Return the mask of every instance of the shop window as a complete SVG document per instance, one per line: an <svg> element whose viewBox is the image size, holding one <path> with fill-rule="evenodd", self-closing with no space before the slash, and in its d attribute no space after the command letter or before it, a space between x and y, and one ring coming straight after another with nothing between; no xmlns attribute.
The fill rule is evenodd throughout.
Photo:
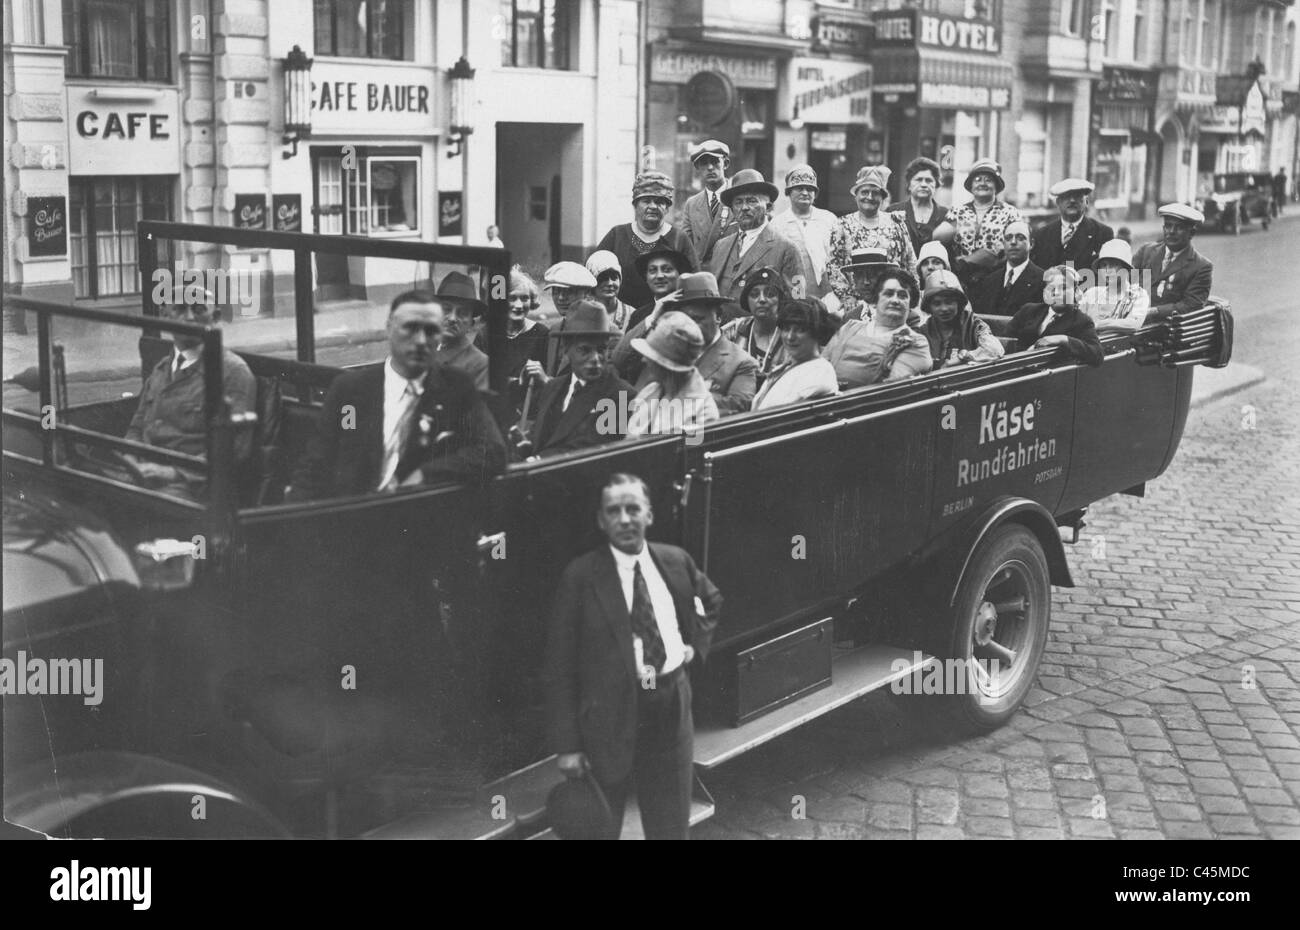
<svg viewBox="0 0 1300 930"><path fill-rule="evenodd" d="M1215 52L1216 48L1215 37L1217 26L1218 4L1213 0L1204 0L1201 13L1199 48L1200 48L1200 62L1203 67L1214 67L1216 63Z"/></svg>
<svg viewBox="0 0 1300 930"><path fill-rule="evenodd" d="M420 184L421 160L418 150L376 149L356 148L355 167L344 167L342 150L313 147L313 172L315 191L315 225L317 233L374 236L411 236L420 233Z"/></svg>
<svg viewBox="0 0 1300 930"><path fill-rule="evenodd" d="M570 0L501 0L499 19L501 24L502 62L503 66L565 70L573 70L573 48L578 17L575 3Z"/></svg>
<svg viewBox="0 0 1300 930"><path fill-rule="evenodd" d="M413 0L314 0L315 55L408 61L414 60L414 21Z"/></svg>
<svg viewBox="0 0 1300 930"><path fill-rule="evenodd" d="M168 220L172 218L172 179L164 177L100 177L96 178L72 178L70 182L69 234L70 260L75 298L99 298L140 293L137 249L136 226L140 220Z"/></svg>
<svg viewBox="0 0 1300 930"><path fill-rule="evenodd" d="M1020 140L1019 157L1019 169L1016 189L1022 198L1024 207L1038 207L1038 197L1046 185L1047 163L1047 112L1040 108L1026 108L1016 128Z"/></svg>
<svg viewBox="0 0 1300 930"><path fill-rule="evenodd" d="M70 46L65 66L67 76L123 79L156 82L169 82L172 45L168 0L69 0L64 7L64 41Z"/></svg>
<svg viewBox="0 0 1300 930"><path fill-rule="evenodd" d="M1095 141L1096 151L1092 179L1096 187L1093 200L1099 204L1104 202L1119 201L1124 195L1122 171L1123 164L1128 148L1128 136L1115 134L1098 136Z"/></svg>

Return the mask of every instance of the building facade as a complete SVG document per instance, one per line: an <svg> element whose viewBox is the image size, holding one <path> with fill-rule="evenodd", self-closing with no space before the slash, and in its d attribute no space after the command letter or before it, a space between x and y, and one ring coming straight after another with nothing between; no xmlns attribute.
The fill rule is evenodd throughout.
<svg viewBox="0 0 1300 930"><path fill-rule="evenodd" d="M537 271L560 259L583 257L611 224L626 219L627 210L597 193L632 182L641 144L641 5L635 0L545 0L470 4L461 0L67 0L23 0L4 6L5 134L10 143L4 169L6 289L104 306L139 306L135 225L141 218L442 242L482 242L492 224L518 260ZM452 129L452 70L463 57L471 66L465 133ZM298 112L286 113L286 60L291 72L309 68ZM230 250L186 255L200 267L223 267ZM343 271L322 261L316 285L324 292ZM273 266L277 256L240 256ZM383 290L362 288L376 300Z"/></svg>

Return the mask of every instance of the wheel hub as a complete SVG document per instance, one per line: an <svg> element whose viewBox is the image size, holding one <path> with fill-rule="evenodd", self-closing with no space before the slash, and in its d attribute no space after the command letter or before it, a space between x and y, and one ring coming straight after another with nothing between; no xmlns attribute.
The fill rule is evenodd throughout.
<svg viewBox="0 0 1300 930"><path fill-rule="evenodd" d="M987 646L994 638L997 626L998 615L994 604L987 600L982 602L976 612L974 638L976 645Z"/></svg>

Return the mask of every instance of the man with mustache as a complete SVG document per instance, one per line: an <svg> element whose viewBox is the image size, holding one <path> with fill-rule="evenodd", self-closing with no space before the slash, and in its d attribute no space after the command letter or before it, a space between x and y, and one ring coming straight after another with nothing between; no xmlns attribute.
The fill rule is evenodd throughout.
<svg viewBox="0 0 1300 930"><path fill-rule="evenodd" d="M686 233L667 222L666 218L673 204L674 190L672 180L660 171L644 171L635 178L632 194L635 221L611 228L597 245L597 250L607 250L618 257L622 273L622 282L618 298L633 307L639 307L651 299L650 291L643 277L637 272L636 263L638 257L659 248L667 248L686 254L692 269L699 266L696 249Z"/></svg>
<svg viewBox="0 0 1300 930"><path fill-rule="evenodd" d="M398 294L391 304L387 327L390 353L383 365L344 371L334 379L327 392L308 449L296 471L288 499L304 499L361 494L449 481L480 481L505 469L505 445L495 422L469 376L434 364L435 349L445 328L446 312L437 295L421 289Z"/></svg>
<svg viewBox="0 0 1300 930"><path fill-rule="evenodd" d="M738 226L737 231L719 240L715 248L708 270L715 276L720 294L734 304L738 301L750 276L763 267L773 267L790 283L793 295L801 296L812 277L812 269L806 265L800 247L774 229L767 215L780 192L755 169L745 169L734 175L731 185L721 193L722 202L732 210Z"/></svg>

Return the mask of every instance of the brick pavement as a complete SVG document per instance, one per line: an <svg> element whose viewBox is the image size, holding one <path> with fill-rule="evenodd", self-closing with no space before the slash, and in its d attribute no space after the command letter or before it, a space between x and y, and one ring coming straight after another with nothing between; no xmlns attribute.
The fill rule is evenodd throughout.
<svg viewBox="0 0 1300 930"><path fill-rule="evenodd" d="M1300 838L1300 503L1293 491L1300 425L1293 380L1283 378L1191 412L1185 437L1167 475L1149 485L1146 499L1115 496L1092 508L1081 542L1068 550L1078 588L1054 590L1052 631L1037 686L1016 718L994 734L957 743L935 743L884 694L874 694L719 769L704 779L718 802L716 817L695 830L697 838ZM1244 429L1246 401L1253 405L1256 429Z"/></svg>

